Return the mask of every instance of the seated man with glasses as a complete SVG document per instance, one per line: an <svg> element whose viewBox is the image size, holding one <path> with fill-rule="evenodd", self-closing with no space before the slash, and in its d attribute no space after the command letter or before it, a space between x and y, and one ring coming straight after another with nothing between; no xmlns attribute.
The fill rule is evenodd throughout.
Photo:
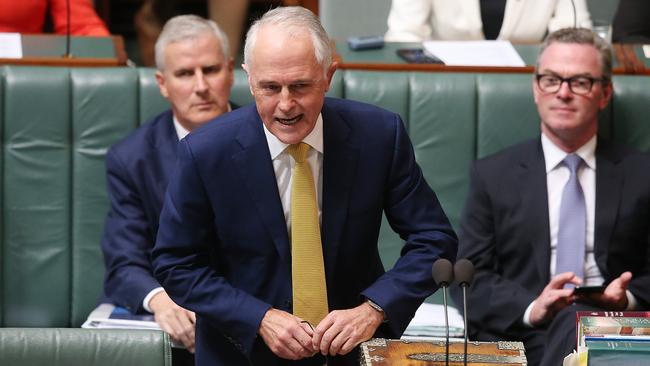
<svg viewBox="0 0 650 366"><path fill-rule="evenodd" d="M476 266L475 282L468 292L468 319L472 339L488 341L515 340L524 342L529 365L561 365L563 358L576 347L575 310L632 310L647 309L650 302L650 160L648 156L611 143L598 136L598 112L606 107L612 95L611 72L611 51L609 45L588 29L563 29L549 35L542 46L532 84L535 102L541 119L541 136L478 161L472 169L469 195L462 218L458 258L468 257ZM573 287L604 285L603 290L589 295L579 294ZM458 304L461 298L455 289L454 296Z"/></svg>

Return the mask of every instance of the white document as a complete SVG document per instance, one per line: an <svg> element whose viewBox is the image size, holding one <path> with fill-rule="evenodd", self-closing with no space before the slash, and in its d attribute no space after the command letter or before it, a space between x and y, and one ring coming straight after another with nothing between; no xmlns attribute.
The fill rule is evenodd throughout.
<svg viewBox="0 0 650 366"><path fill-rule="evenodd" d="M19 33L0 33L0 58L22 58L23 56L21 40L21 37Z"/></svg>
<svg viewBox="0 0 650 366"><path fill-rule="evenodd" d="M416 312L414 317L409 324L404 332L404 336L417 336L444 337L446 332L445 328L444 307L438 304L423 303ZM448 313L450 333L450 337L464 337L464 322L462 317L457 309L450 306L448 309Z"/></svg>
<svg viewBox="0 0 650 366"><path fill-rule="evenodd" d="M509 41L427 41L422 44L426 51L434 55L443 61L445 65L454 66L503 66L520 67L527 66Z"/></svg>
<svg viewBox="0 0 650 366"><path fill-rule="evenodd" d="M102 328L125 329L148 329L159 330L161 329L158 324L154 321L153 315L134 315L130 314L124 308L117 308L111 304L104 303L99 305L96 309L92 311L88 318L81 327L84 328Z"/></svg>
<svg viewBox="0 0 650 366"><path fill-rule="evenodd" d="M650 45L643 45L643 51L646 58L650 58Z"/></svg>

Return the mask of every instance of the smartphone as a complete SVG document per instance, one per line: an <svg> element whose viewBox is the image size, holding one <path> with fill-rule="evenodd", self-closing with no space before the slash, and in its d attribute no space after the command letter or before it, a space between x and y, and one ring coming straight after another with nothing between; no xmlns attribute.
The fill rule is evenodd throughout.
<svg viewBox="0 0 650 366"><path fill-rule="evenodd" d="M584 295L600 293L604 292L606 286L576 286L574 289L574 294L579 295Z"/></svg>
<svg viewBox="0 0 650 366"><path fill-rule="evenodd" d="M400 57L409 63L424 64L444 64L444 62L435 56L427 52L423 49L419 48L406 48L404 49L399 49L396 51L399 57Z"/></svg>

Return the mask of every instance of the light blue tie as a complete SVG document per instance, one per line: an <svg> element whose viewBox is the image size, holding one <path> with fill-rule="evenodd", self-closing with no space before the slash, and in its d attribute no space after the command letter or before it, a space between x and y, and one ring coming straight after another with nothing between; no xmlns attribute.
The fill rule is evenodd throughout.
<svg viewBox="0 0 650 366"><path fill-rule="evenodd" d="M567 272L573 272L583 279L584 271L585 243L586 239L586 210L584 194L578 178L578 170L583 162L582 158L576 154L570 154L565 157L563 163L570 169L570 177L563 190L562 199L560 208L558 238L556 252L556 274ZM574 286L569 284L565 287L569 288Z"/></svg>

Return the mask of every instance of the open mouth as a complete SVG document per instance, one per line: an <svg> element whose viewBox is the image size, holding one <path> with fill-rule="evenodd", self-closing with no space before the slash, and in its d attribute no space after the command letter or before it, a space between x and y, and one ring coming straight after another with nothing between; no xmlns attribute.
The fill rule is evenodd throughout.
<svg viewBox="0 0 650 366"><path fill-rule="evenodd" d="M292 118L282 118L276 117L275 120L281 124L290 126L295 124L301 120L303 115L301 114L298 115Z"/></svg>

